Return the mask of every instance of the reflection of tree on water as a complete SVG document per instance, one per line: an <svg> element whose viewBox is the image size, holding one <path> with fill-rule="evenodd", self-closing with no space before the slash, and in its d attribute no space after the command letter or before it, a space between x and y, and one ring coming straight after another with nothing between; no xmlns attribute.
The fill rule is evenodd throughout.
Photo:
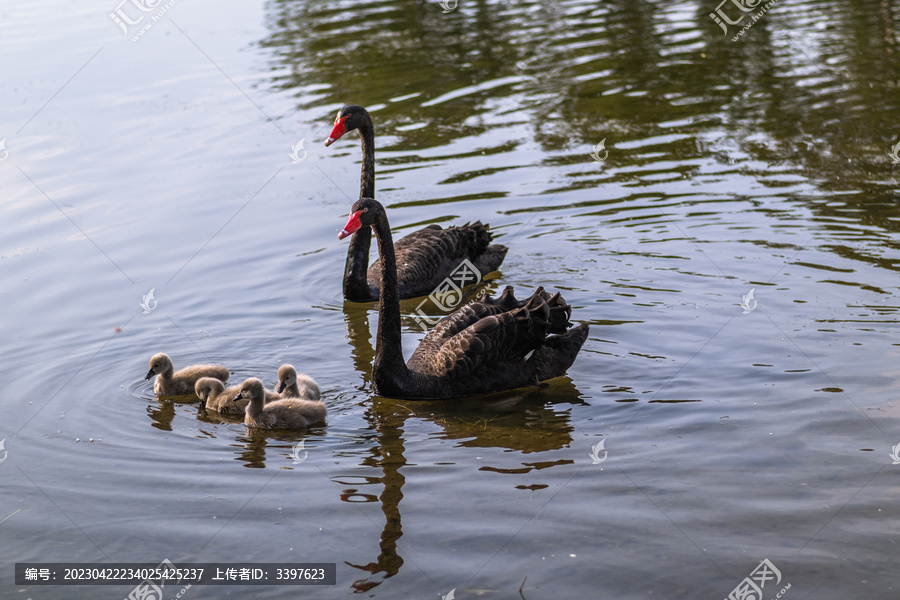
<svg viewBox="0 0 900 600"><path fill-rule="evenodd" d="M730 39L750 18L724 32L708 15L718 3L700 4L672 20L663 17L657 4L643 0L481 2L444 15L436 2L354 3L276 0L268 5L270 34L260 43L272 52L276 88L297 91L305 109L348 102L377 106L378 131L393 142L385 150L403 149L401 156L381 158L381 165L408 168L427 161L414 153L478 136L497 125L496 115L510 115L533 130L531 135L546 154L541 163L554 171L572 165L582 172L590 148L603 138L614 152L606 164L626 167L661 161L640 144L632 151L625 146L666 133L672 140L658 140L652 148L687 178L704 169L723 179L732 175L709 166L713 160L760 180L776 196L802 203L818 215L842 223L850 219L874 232L898 232L896 172L887 155L900 134L886 117L900 110L897 4L882 0L867 3L835 0L833 10L811 18L790 10L767 11L737 43ZM604 174L591 170L568 179L562 191L593 189L609 180ZM895 271L899 267L874 252L858 253L840 245L824 249ZM810 192L783 192L784 181L771 181L772 171L808 181ZM522 141L505 139L484 149L487 155L512 152ZM494 171L489 168L448 178L468 181ZM840 194L839 203L822 202L822 193ZM673 38L690 34L697 42L688 45ZM900 250L898 241L885 239L884 246ZM771 219L785 219L781 211L771 212ZM497 84L485 89L474 89L485 82Z"/></svg>
<svg viewBox="0 0 900 600"><path fill-rule="evenodd" d="M365 402L365 417L375 435L375 444L361 464L368 467L381 469L382 475L378 480L384 487L379 498L385 522L379 541L379 553L375 560L365 565L346 563L372 575L355 581L351 586L358 592L364 592L377 586L385 579L398 573L405 561L397 552L397 544L402 535L402 524L400 504L405 477L401 470L407 463L404 434L404 425L409 418L425 419L440 425L448 439L464 440L460 446L506 448L527 452L536 452L561 448L571 442L571 428L568 414L554 411L551 404L562 403L582 404L581 396L568 377L561 377L539 387L469 399L421 402L392 400L375 396ZM368 388L374 356L368 322L370 304L344 303L344 314L354 365ZM341 497L344 501L375 500L352 490ZM407 331L419 329L414 319L404 321ZM351 481L337 476L334 481L343 485L354 485Z"/></svg>

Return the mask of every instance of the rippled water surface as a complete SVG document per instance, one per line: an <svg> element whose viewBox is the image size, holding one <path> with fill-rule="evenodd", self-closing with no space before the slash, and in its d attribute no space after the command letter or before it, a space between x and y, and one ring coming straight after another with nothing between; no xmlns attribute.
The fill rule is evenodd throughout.
<svg viewBox="0 0 900 600"><path fill-rule="evenodd" d="M338 584L326 587L193 587L182 598L439 598L615 598L725 598L767 557L781 578L764 582L763 598L806 598L898 598L900 483L898 380L899 157L896 162L900 7L886 0L779 0L736 40L743 22L724 31L711 17L716 1L461 1L449 13L430 1L176 1L155 23L132 2L117 7L138 24L122 30L110 16L117 4L21 0L0 4L0 190L0 337L2 598L123 598L131 587L22 587L13 583L14 562L335 562ZM576 321L591 324L590 338L569 373L538 388L456 403L401 402L374 396L370 379L377 306L342 301L341 279L347 244L335 238L358 191L360 147L354 134L324 148L335 110L348 102L368 106L376 123L377 191L397 236L431 223L487 222L510 254L485 287L493 294L512 284L520 296L540 285L563 292ZM202 361L227 364L237 380L256 375L272 386L279 364L292 363L318 380L330 409L327 427L265 435L207 413L195 403L156 399L144 377L150 355L162 350L180 366ZM422 336L411 301L402 304L407 357ZM139 302L152 289L156 306L146 315ZM741 14L733 3L718 6L733 21ZM307 460L292 459L302 439Z"/></svg>

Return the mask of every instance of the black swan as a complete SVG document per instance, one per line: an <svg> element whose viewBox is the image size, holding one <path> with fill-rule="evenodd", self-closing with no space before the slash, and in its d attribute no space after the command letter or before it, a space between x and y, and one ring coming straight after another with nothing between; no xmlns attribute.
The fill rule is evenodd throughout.
<svg viewBox="0 0 900 600"><path fill-rule="evenodd" d="M383 206L372 198L362 198L354 204L345 227L338 235L342 239L361 229L374 229L382 264L377 337L373 373L374 390L381 396L409 399L441 399L485 394L534 385L541 381L563 375L574 361L589 332L587 323L568 329L571 310L559 294L551 296L540 288L525 302L516 299L508 286L498 299L490 298L467 305L444 318L426 335L408 362L404 363L401 342L401 318L396 260L389 223Z"/></svg>
<svg viewBox="0 0 900 600"><path fill-rule="evenodd" d="M428 295L459 266L464 259L468 259L483 276L498 269L508 250L504 245L490 245L492 235L488 225L478 222L457 227L442 228L434 224L409 234L397 241L394 248L399 264L399 298L405 299ZM369 267L369 255L371 240L371 229L363 228L353 235L348 251L343 282L344 299L359 302L378 300L381 275L381 259ZM362 146L362 162L360 192L361 199L374 197L375 164L374 151L374 125L366 108L350 104L339 111L331 133L324 143L327 147L349 131L358 130Z"/></svg>

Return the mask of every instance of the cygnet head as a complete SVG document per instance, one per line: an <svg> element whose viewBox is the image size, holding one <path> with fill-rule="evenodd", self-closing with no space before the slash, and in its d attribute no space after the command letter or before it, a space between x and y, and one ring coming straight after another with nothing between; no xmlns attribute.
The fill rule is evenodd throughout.
<svg viewBox="0 0 900 600"><path fill-rule="evenodd" d="M236 401L246 399L253 400L258 398L263 400L265 396L265 389L261 381L257 378L249 378L241 384L239 393L231 400Z"/></svg>
<svg viewBox="0 0 900 600"><path fill-rule="evenodd" d="M297 384L297 374L295 369L292 365L284 364L278 370L278 384L275 392L282 393L287 388Z"/></svg>
<svg viewBox="0 0 900 600"><path fill-rule="evenodd" d="M149 366L150 368L144 380L149 380L154 376L174 369L171 359L165 353L157 353L150 359Z"/></svg>
<svg viewBox="0 0 900 600"><path fill-rule="evenodd" d="M211 395L221 393L225 389L224 385L220 380L210 377L205 377L198 380L195 384L195 393L202 401L206 402Z"/></svg>

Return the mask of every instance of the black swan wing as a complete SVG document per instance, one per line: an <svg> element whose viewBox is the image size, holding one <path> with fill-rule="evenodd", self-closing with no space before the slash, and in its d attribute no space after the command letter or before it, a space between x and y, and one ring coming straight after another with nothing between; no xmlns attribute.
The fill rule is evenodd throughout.
<svg viewBox="0 0 900 600"><path fill-rule="evenodd" d="M479 222L445 229L433 224L405 236L394 244L401 298L408 298L432 294L445 279L452 275L464 259L468 259L484 275L497 268L505 255L506 248L498 245L490 246L491 235L489 228ZM367 277L370 283L381 281L381 258L369 268ZM459 287L474 283L473 277Z"/></svg>
<svg viewBox="0 0 900 600"><path fill-rule="evenodd" d="M571 310L558 293L552 297L540 288L524 303L514 299L511 288L507 288L501 297L471 304L443 319L426 337L409 360L408 365L411 370L427 375L457 379L489 374L499 369L507 371L510 376L531 379L537 372L537 366L528 355L542 347L550 333L565 332Z"/></svg>

